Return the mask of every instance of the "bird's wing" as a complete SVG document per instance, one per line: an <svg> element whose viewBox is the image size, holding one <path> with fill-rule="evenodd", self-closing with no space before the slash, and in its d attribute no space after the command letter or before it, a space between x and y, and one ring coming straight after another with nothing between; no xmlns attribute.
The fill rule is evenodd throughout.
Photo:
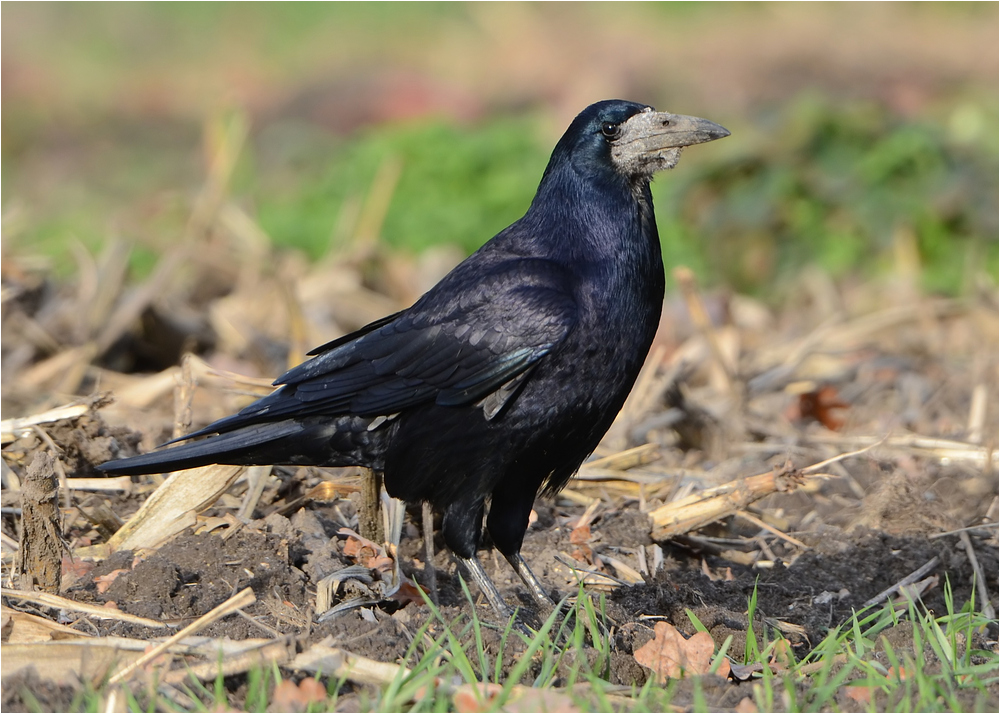
<svg viewBox="0 0 1000 714"><path fill-rule="evenodd" d="M559 268L523 258L493 272L473 286L457 284L456 289L431 292L410 309L331 343L330 348L284 374L274 383L283 387L231 417L204 428L199 434L227 431L256 421L322 415L388 416L423 403L434 402L445 407L474 404L511 383L563 340L577 320L577 304ZM498 408L490 402L491 418Z"/></svg>

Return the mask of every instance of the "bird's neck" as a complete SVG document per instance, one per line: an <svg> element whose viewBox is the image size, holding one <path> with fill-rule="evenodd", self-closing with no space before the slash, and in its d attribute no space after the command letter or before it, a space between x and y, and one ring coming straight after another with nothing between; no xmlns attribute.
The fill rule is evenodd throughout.
<svg viewBox="0 0 1000 714"><path fill-rule="evenodd" d="M535 235L546 236L553 242L547 248L557 256L588 262L610 261L618 264L627 263L640 264L645 268L662 271L659 242L648 179L633 184L616 174L583 176L566 165L562 171L552 171L543 182L523 220Z"/></svg>

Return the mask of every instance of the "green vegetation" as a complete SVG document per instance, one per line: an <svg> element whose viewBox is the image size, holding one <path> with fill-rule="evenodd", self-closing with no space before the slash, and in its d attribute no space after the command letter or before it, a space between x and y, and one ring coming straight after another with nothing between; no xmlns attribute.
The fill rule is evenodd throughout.
<svg viewBox="0 0 1000 714"><path fill-rule="evenodd" d="M946 583L947 613L936 617L917 602L861 612L831 632L797 663L779 632L750 627L746 630L745 670L754 669L746 694L761 711L810 712L840 710L848 699L866 709L882 711L993 711L989 687L997 682L999 661L996 652L975 648L981 634L998 624L977 611L973 600L956 610ZM475 701L476 710L495 711L535 690L548 689L559 697L548 704L573 705L584 711L665 711L673 704L701 712L715 708L700 679L672 680L659 687L652 676L642 687L618 688L608 683L612 649L602 600L599 607L581 591L567 619L553 613L530 639L518 633L511 622L500 633L499 651L491 653L483 634L491 625L479 621L474 607L451 622L431 605L431 617L415 632L404 664L393 681L380 689L361 689L350 706L366 711L455 711L456 697L465 696L464 707ZM267 711L274 686L282 681L281 671L275 668L248 672L242 705L244 711ZM206 685L196 681L182 688L193 703L192 711L218 711L232 705L226 682L221 676ZM176 710L178 706L159 695L126 692L128 711ZM335 711L346 681L319 674L329 695L325 702L310 703L308 711ZM89 688L79 695L70 710L101 711L102 694ZM524 641L509 672L502 671L506 648L519 639ZM713 672L728 652L729 637L713 658ZM749 622L754 623L755 591L748 605ZM704 625L689 611L694 629L706 632ZM546 704L541 700L529 700L534 707ZM485 683L498 685L490 690L478 686ZM529 670L537 674L526 681Z"/></svg>
<svg viewBox="0 0 1000 714"><path fill-rule="evenodd" d="M277 187L264 177L252 190L261 225L277 244L306 250L312 257L319 257L330 247L337 249L348 236L337 232L336 226L345 226L340 214L357 209L378 179L380 168L398 162L400 172L380 233L389 246L415 252L439 243L453 243L470 253L492 235L522 215L532 197L548 157L538 131L531 119L499 119L471 129L439 121L380 126L331 147L324 166L313 166L302 179Z"/></svg>
<svg viewBox="0 0 1000 714"><path fill-rule="evenodd" d="M661 206L660 224L668 256L697 265L706 276L743 290L756 290L814 263L837 277L853 271L868 279L897 268L898 251L915 247L924 288L950 294L960 293L980 269L997 280L997 154L994 113L971 105L957 108L947 122L899 121L874 105L857 104L841 107L814 97L804 97L763 128L747 132L754 136L733 143L728 156L697 171L680 172L664 184L668 206Z"/></svg>
<svg viewBox="0 0 1000 714"><path fill-rule="evenodd" d="M974 105L962 106L936 124L928 120L903 122L872 105L835 106L808 96L775 116L766 127L732 126L734 135L716 149L688 152L679 169L653 183L666 265L689 264L704 280L754 292L815 263L837 277L854 272L868 279L899 268L900 255L916 254L924 289L957 295L980 274L997 281L997 173L996 114ZM455 244L468 253L524 212L532 197L553 142L533 114L496 118L471 127L435 119L375 126L350 137L336 138L308 127L274 126L250 138L234 180L233 199L248 205L277 247L301 249L314 259L350 243L362 205L380 190L388 201L379 231L384 244L413 254L438 243ZM140 229L148 247L168 244L185 223L184 201L175 191L192 189L194 171L169 150L160 155L126 147L110 153L89 193L81 187L61 187L43 215L30 216L17 243L68 261L67 242L76 237L96 251L112 221ZM153 198L141 192L186 176L189 184ZM134 202L125 209L115 199Z"/></svg>

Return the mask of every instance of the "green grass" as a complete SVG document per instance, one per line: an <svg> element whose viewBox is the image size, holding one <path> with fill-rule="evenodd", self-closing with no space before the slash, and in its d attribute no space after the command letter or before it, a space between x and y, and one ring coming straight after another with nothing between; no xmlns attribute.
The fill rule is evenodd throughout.
<svg viewBox="0 0 1000 714"><path fill-rule="evenodd" d="M950 585L945 583L947 612L937 618L911 599L902 613L889 603L880 609L856 613L847 623L829 633L810 653L787 672L777 675L768 664L768 646L757 661L764 665L763 676L754 686L755 703L761 711L774 710L780 699L782 708L792 711L827 711L840 709L836 696L847 687L865 688L871 691L871 711L993 711L996 706L995 688L1000 660L995 652L974 649L971 645L974 634L996 628L997 622L976 611L974 599L955 611ZM897 653L884 633L904 622L912 628L912 647ZM992 695L987 689L994 684Z"/></svg>
<svg viewBox="0 0 1000 714"><path fill-rule="evenodd" d="M779 666L772 660L782 637L764 627L762 640L753 630L756 590L749 599L744 663L759 663L761 671L749 685L748 694L760 711L840 711L848 689L870 690L871 700L863 707L873 711L995 711L998 654L972 647L976 635L998 624L977 611L973 600L956 609L949 584L945 583L946 613L932 615L918 602L863 611L830 632L800 661ZM718 707L697 678L688 681L682 700L679 680L659 687L652 676L642 687L622 688L609 684L612 649L603 599L596 603L581 590L566 619L553 612L530 638L520 633L510 621L501 629L479 620L468 589L464 590L471 607L451 620L429 602L430 616L416 632L404 659L406 666L387 687L354 690L363 711L454 711L453 694L460 685L487 683L499 685L488 702L477 689L473 693L483 711L497 711L524 692L514 689L517 684L541 690L554 687L583 711L663 711L673 704L695 711L707 711ZM241 703L245 711L266 711L273 686L282 680L280 669L250 671ZM218 710L232 703L224 678L207 683L191 682L183 690L195 703L192 711ZM128 711L176 710L176 706L158 695L126 694ZM310 706L310 711L333 711L347 689L345 681L319 675L330 695L326 701ZM78 697L73 710L100 711L102 697L90 689ZM913 634L899 650L890 643L889 630L901 627ZM500 633L499 651L492 654L483 637L488 628ZM516 663L505 674L502 668L506 649L517 644ZM713 665L720 665L732 638L718 646ZM706 629L693 612L687 613L695 630ZM581 656L587 647L592 656Z"/></svg>
<svg viewBox="0 0 1000 714"><path fill-rule="evenodd" d="M547 159L543 140L533 118L500 118L473 128L462 128L440 120L379 126L331 146L321 165L310 166L305 175L281 184L263 179L258 182L246 179L261 225L277 245L301 248L314 258L345 247L353 221L344 219L344 214L363 206L378 180L380 168L397 162L400 170L380 232L385 245L413 253L438 244L456 244L469 253L522 214L530 202ZM338 234L338 225L346 228Z"/></svg>

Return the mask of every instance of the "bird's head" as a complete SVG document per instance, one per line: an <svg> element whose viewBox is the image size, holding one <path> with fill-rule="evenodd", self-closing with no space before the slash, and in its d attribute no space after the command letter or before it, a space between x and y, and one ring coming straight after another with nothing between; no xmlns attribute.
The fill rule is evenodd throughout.
<svg viewBox="0 0 1000 714"><path fill-rule="evenodd" d="M649 180L655 172L675 167L683 147L715 140L729 136L730 132L718 124L705 119L656 111L650 106L622 100L606 100L591 105L578 115L558 143L553 154L553 162L567 160L577 167L588 172L611 170L632 182Z"/></svg>

